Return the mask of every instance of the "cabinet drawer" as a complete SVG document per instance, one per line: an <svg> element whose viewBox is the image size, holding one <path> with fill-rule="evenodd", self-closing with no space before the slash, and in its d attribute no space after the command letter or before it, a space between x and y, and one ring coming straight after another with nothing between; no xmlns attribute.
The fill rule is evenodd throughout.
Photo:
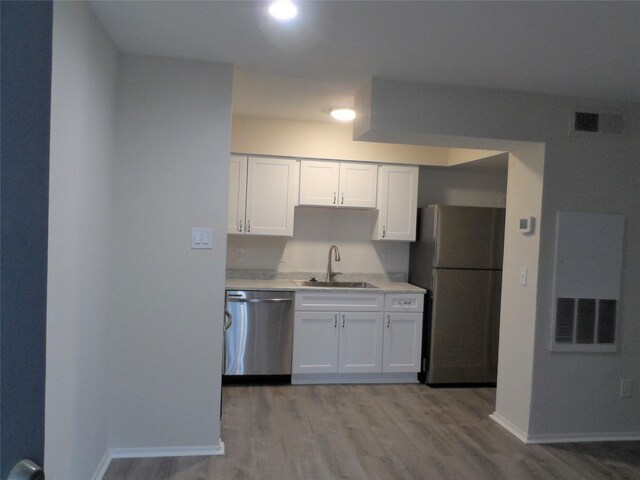
<svg viewBox="0 0 640 480"><path fill-rule="evenodd" d="M408 313L417 312L423 312L424 308L424 294L385 294L385 312L404 312Z"/></svg>
<svg viewBox="0 0 640 480"><path fill-rule="evenodd" d="M356 292L357 293L313 292L305 292L297 291L295 295L295 310L300 311L310 310L311 311L342 311L346 312L355 311L363 312L372 311L383 311L384 303L384 294L380 293Z"/></svg>

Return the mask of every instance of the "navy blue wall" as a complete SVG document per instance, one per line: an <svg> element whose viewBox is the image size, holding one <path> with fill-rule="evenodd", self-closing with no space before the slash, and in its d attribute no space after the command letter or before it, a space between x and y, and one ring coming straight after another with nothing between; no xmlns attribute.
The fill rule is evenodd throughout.
<svg viewBox="0 0 640 480"><path fill-rule="evenodd" d="M52 23L53 3L48 1L4 1L0 2L1 34L1 61L0 202L1 208L0 269L0 362L0 442L0 478L5 479L15 463L23 458L30 458L42 465L44 450L44 404L48 211L49 150L51 83Z"/></svg>

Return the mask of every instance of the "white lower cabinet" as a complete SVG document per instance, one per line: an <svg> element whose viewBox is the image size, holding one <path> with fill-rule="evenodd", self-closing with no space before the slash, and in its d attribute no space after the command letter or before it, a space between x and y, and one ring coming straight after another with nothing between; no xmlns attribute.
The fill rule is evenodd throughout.
<svg viewBox="0 0 640 480"><path fill-rule="evenodd" d="M339 331L337 327L338 319L338 313L326 312L295 312L294 323L294 331L292 361L292 373L336 373L338 368L338 351Z"/></svg>
<svg viewBox="0 0 640 480"><path fill-rule="evenodd" d="M383 372L416 372L420 371L423 313L385 313L385 323L383 349Z"/></svg>
<svg viewBox="0 0 640 480"><path fill-rule="evenodd" d="M382 367L383 321L383 314L379 312L303 312L295 312L293 360L292 373L357 373L380 372Z"/></svg>
<svg viewBox="0 0 640 480"><path fill-rule="evenodd" d="M292 365L292 372L295 380L296 375L304 377L305 383L314 383L314 378L323 383L346 381L360 381L381 382L396 380L401 381L418 381L411 375L420 371L423 311L423 294L374 294L370 292L355 293L309 292L296 292Z"/></svg>
<svg viewBox="0 0 640 480"><path fill-rule="evenodd" d="M338 373L367 373L380 372L382 367L383 323L383 314L371 312L349 312L340 314L341 325L339 339Z"/></svg>

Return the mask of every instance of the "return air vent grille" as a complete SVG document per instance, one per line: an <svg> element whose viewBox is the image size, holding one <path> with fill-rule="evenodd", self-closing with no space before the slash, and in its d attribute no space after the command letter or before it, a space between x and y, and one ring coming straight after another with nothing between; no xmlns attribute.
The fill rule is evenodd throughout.
<svg viewBox="0 0 640 480"><path fill-rule="evenodd" d="M615 134L623 134L625 129L624 115L617 113L603 113L580 111L573 111L573 117L572 130L574 133Z"/></svg>
<svg viewBox="0 0 640 480"><path fill-rule="evenodd" d="M550 350L560 352L615 352L620 341L619 335L620 285L623 254L624 220L623 215L574 212L558 212L557 221L554 287L550 334Z"/></svg>
<svg viewBox="0 0 640 480"><path fill-rule="evenodd" d="M555 343L569 345L611 345L615 343L616 308L617 300L601 299L570 298L562 297L556 299Z"/></svg>

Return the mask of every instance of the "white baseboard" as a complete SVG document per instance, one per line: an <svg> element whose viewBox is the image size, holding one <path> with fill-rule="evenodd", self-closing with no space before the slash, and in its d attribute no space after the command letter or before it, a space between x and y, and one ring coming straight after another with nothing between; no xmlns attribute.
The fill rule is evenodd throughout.
<svg viewBox="0 0 640 480"><path fill-rule="evenodd" d="M495 421L517 438L527 444L542 444L565 443L600 442L627 441L640 441L640 432L613 432L591 433L570 433L548 434L529 434L523 431L501 415L495 412L488 417Z"/></svg>
<svg viewBox="0 0 640 480"><path fill-rule="evenodd" d="M601 433L572 433L550 434L537 434L529 435L527 443L534 444L569 443L590 442L605 442L628 441L640 441L640 432L603 432Z"/></svg>
<svg viewBox="0 0 640 480"><path fill-rule="evenodd" d="M224 444L221 440L219 445L203 446L173 447L160 447L136 448L110 449L111 458L138 458L161 457L194 456L201 456L224 455Z"/></svg>
<svg viewBox="0 0 640 480"><path fill-rule="evenodd" d="M489 417L508 431L517 438L524 443L528 443L528 434L524 431L511 422L501 415L494 411Z"/></svg>
<svg viewBox="0 0 640 480"><path fill-rule="evenodd" d="M91 478L93 480L102 480L102 479L108 468L112 457L108 449L103 456Z"/></svg>
<svg viewBox="0 0 640 480"><path fill-rule="evenodd" d="M225 446L221 438L218 445L204 446L172 447L125 448L114 448L107 451L98 466L91 480L101 480L106 472L112 459L119 458L139 458L162 457L193 456L217 456L225 454Z"/></svg>

